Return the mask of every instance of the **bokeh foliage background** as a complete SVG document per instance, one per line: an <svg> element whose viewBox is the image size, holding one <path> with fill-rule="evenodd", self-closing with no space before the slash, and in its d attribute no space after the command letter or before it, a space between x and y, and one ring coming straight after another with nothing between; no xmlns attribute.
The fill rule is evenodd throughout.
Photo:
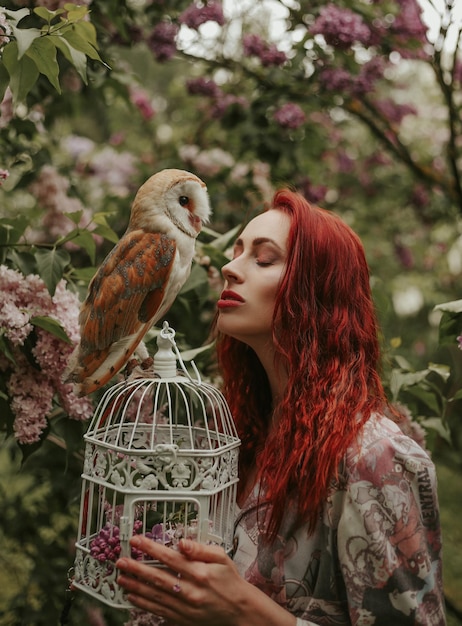
<svg viewBox="0 0 462 626"><path fill-rule="evenodd" d="M449 624L462 624L462 64L459 50L462 22L460 3L449 0L86 1L79 7L59 1L7 2L0 7L0 265L25 277L38 274L52 297L63 278L66 289L82 298L95 268L126 228L130 204L138 186L152 173L169 166L190 169L207 181L214 213L211 227L202 233L191 277L168 316L184 351L205 345L220 285L219 271L236 228L265 205L277 186L290 183L311 201L337 212L362 236L371 268L371 280L383 332L384 380L391 397L408 411L416 431L424 427L427 444L439 469ZM0 625L57 624L65 599L78 517L85 409L78 413L70 389L52 389L40 429L29 423L38 413L19 417L26 402L33 408L38 399L31 384L40 374L42 388L48 383L46 366L38 361L37 346L48 338L57 355L70 350L69 336L78 312L77 299L64 318L47 310L31 312L37 296L0 313ZM125 615L76 597L68 622L73 624L123 624ZM3 273L1 297L13 307L11 275ZM29 319L26 341L14 341L20 314ZM194 359L205 372L211 372L210 350ZM35 442L25 442L24 419Z"/></svg>

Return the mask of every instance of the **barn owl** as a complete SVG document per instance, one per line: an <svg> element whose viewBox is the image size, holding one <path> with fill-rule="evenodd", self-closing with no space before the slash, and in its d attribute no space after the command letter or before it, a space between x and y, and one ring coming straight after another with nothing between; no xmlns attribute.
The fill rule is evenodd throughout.
<svg viewBox="0 0 462 626"><path fill-rule="evenodd" d="M81 338L71 357L63 378L76 384L79 395L87 395L105 384L126 365L135 350L144 358L149 355L142 341L147 331L167 312L190 273L196 239L204 223L208 221L211 212L206 184L193 174L183 170L166 169L150 177L139 189L133 202L129 223L126 232L105 259L89 284L87 296L81 307L79 318Z"/></svg>

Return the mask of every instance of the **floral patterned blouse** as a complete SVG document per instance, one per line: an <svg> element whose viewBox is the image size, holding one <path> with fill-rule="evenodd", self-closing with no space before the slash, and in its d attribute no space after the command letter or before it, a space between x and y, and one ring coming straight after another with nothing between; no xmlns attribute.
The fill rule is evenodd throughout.
<svg viewBox="0 0 462 626"><path fill-rule="evenodd" d="M314 533L308 536L306 527L295 529L293 512L287 511L277 539L269 546L261 541L265 528L265 518L270 506L256 488L239 511L236 522L234 561L242 576L297 617L297 626L321 625L326 626L445 626L441 563L441 541L435 469L426 452L386 417L374 416L364 425L361 440L347 451L338 481L333 485Z"/></svg>

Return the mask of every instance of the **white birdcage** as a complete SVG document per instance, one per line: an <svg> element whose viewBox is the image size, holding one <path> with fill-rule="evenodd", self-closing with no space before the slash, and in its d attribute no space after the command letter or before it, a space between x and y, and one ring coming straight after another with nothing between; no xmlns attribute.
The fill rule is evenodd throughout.
<svg viewBox="0 0 462 626"><path fill-rule="evenodd" d="M197 381L189 375L176 346L173 331L166 322L158 337L158 350L154 358L154 372L135 375L109 389L102 397L85 437L86 443L78 537L77 541L73 586L84 591L114 607L127 608L131 606L117 582L116 560L120 556L131 556L157 566L161 564L130 548L129 541L133 534L141 533L172 547L184 536L205 543L218 544L228 551L232 548L238 468L238 451L240 442L228 407L222 394L213 386L200 380L197 368L193 365ZM177 359L182 369L177 371Z"/></svg>

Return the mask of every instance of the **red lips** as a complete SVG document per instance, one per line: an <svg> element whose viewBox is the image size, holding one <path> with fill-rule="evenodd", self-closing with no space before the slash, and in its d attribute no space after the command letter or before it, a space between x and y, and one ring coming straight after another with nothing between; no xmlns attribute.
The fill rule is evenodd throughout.
<svg viewBox="0 0 462 626"><path fill-rule="evenodd" d="M230 290L224 290L222 293L220 298L217 303L217 307L220 309L236 307L243 303L244 299L238 294Z"/></svg>

